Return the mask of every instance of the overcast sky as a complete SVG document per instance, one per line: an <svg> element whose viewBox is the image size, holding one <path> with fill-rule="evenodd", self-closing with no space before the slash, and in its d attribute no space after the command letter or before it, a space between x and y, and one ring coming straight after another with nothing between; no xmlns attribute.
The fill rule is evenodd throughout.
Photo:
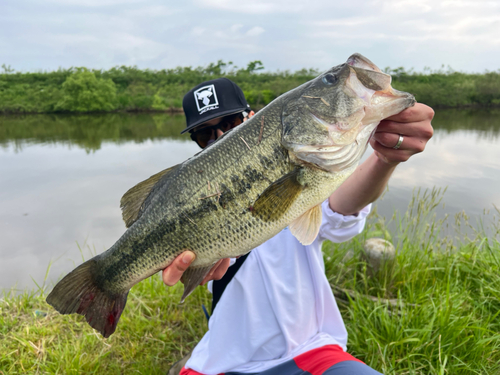
<svg viewBox="0 0 500 375"><path fill-rule="evenodd" d="M354 52L362 53L380 67L403 67L420 71L427 67L438 70L443 64L459 71L478 72L500 70L500 1L464 0L272 0L175 0L37 0L0 0L0 64L6 64L19 71L52 70L74 66L105 69L118 65L136 65L141 68L163 69L179 66L203 66L221 59L243 68L249 61L261 60L267 70L295 70L303 68L325 69L343 62Z"/></svg>

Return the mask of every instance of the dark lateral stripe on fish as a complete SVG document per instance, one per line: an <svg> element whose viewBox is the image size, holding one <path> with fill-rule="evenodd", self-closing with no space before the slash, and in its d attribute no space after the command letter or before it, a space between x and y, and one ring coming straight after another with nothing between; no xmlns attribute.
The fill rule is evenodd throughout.
<svg viewBox="0 0 500 375"><path fill-rule="evenodd" d="M176 218L163 218L158 226L151 232L139 240L133 242L130 253L124 251L117 255L112 264L108 264L102 271L98 283L113 283L123 275L119 272L123 267L127 267L137 262L137 259L146 253L150 247L154 245L159 239L176 232L179 227L186 226L193 226L192 218L200 220L209 215L214 211L218 210L218 206L223 208L238 197L225 184L221 184L220 188L221 194L218 200L218 205L216 198L199 200L193 209L181 211ZM239 176L235 175L231 175L231 181L238 194L245 194L247 190L251 190L254 182L265 180L263 173L248 165ZM189 243L189 238L177 240L174 247L190 248ZM274 163L268 158L263 157L261 163L267 167L271 167ZM276 147L274 150L275 155L282 157L286 154L281 147ZM247 223L237 230L245 231L252 225ZM241 212L241 214L249 214L248 209ZM212 236L207 232L207 240ZM207 251L214 247L208 245Z"/></svg>

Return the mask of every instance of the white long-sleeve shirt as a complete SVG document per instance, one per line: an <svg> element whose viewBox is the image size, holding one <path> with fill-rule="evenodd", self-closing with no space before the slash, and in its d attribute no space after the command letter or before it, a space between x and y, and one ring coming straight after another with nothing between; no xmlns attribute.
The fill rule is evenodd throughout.
<svg viewBox="0 0 500 375"><path fill-rule="evenodd" d="M366 207L356 216L344 216L330 210L327 199L322 205L323 219L318 236L311 245L304 246L293 236L287 228L252 251L236 274L226 287L209 321L209 329L195 348L186 367L207 375L217 374L231 371L249 373L267 370L309 350L326 345L338 344L346 350L347 332L326 276L321 248L322 242L327 239L337 243L347 241L363 230L370 206Z"/></svg>

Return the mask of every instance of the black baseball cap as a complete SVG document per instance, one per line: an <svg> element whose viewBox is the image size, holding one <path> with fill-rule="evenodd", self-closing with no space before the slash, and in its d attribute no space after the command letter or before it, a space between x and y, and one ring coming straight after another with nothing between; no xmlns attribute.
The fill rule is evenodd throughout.
<svg viewBox="0 0 500 375"><path fill-rule="evenodd" d="M183 107L186 118L187 127L181 133L181 134L191 130L197 126L218 117L221 117L245 111L250 112L250 107L245 98L242 90L233 82L226 78L220 78L204 82L191 89L183 98Z"/></svg>

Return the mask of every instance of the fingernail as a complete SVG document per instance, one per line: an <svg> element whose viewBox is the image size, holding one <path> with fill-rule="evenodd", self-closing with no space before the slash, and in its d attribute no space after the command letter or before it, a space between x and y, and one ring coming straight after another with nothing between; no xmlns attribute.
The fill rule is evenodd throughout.
<svg viewBox="0 0 500 375"><path fill-rule="evenodd" d="M189 264L193 261L194 257L193 254L189 253L185 254L182 258L183 263L188 264Z"/></svg>

